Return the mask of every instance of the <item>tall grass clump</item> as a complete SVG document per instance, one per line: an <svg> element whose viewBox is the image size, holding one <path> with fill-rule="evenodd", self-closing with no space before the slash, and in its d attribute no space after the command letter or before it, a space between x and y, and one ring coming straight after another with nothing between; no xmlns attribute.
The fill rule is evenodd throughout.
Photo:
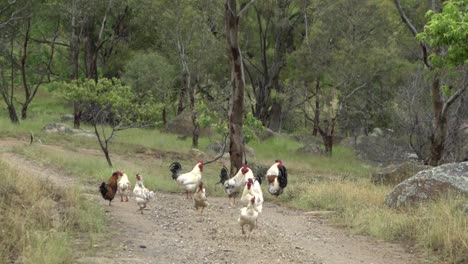
<svg viewBox="0 0 468 264"><path fill-rule="evenodd" d="M389 208L384 205L384 195L390 191L390 187L376 186L364 180L353 181L347 180L330 180L315 183L291 184L280 199L290 206L306 210L333 211L330 215L330 220L338 224L346 226L351 232L371 236L389 241L412 241L430 256L449 263L465 263L468 259L468 214L464 211L468 201L466 197L459 196L450 194L435 201L430 201L411 207L396 209Z"/></svg>
<svg viewBox="0 0 468 264"><path fill-rule="evenodd" d="M0 162L0 206L1 210L0 219L2 226L0 234L0 263L7 263L18 260L23 263L70 263L75 255L74 247L72 242L76 233L80 231L95 233L102 231L104 215L99 208L84 210L82 208L89 208L90 203L80 198L79 192L69 193L54 188L50 183L40 180L33 176ZM90 214L94 218L93 222L94 230L82 218L91 218Z"/></svg>

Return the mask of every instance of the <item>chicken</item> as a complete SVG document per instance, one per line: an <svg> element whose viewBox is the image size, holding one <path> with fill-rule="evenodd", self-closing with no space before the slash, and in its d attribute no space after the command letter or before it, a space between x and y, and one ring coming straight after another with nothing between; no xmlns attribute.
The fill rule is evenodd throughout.
<svg viewBox="0 0 468 264"><path fill-rule="evenodd" d="M230 179L224 182L224 186L227 193L229 197L229 201L231 206L234 206L236 197L241 191L243 187L244 187L246 183L248 178L254 178L253 172L252 171L247 165L243 165L236 175Z"/></svg>
<svg viewBox="0 0 468 264"><path fill-rule="evenodd" d="M111 203L114 198L117 191L118 186L117 185L118 178L122 176L123 174L122 172L118 171L117 171L112 174L112 176L108 179L107 183L103 182L101 184L99 189L102 196L105 200L109 200L109 206L111 206Z"/></svg>
<svg viewBox="0 0 468 264"><path fill-rule="evenodd" d="M136 174L136 179L137 181L133 190L134 196L135 194L135 199L139 207L140 208L136 211L140 211L142 215L143 214L143 210L146 208L147 204L155 195L153 191L149 191L144 185L142 176L138 174Z"/></svg>
<svg viewBox="0 0 468 264"><path fill-rule="evenodd" d="M219 184L224 185L224 184L228 179L229 181L229 175L228 170L224 165L220 172L220 176L219 174L220 180L215 185Z"/></svg>
<svg viewBox="0 0 468 264"><path fill-rule="evenodd" d="M269 168L266 174L266 178L268 182L268 192L273 195L277 197L282 193L283 193L284 188L286 188L288 181L287 177L288 177L287 171L281 160L276 160L274 164Z"/></svg>
<svg viewBox="0 0 468 264"><path fill-rule="evenodd" d="M179 162L175 162L171 164L169 168L172 173L172 178L178 182L185 190L187 199L192 198L193 193L196 189L199 183L202 179L203 165L203 161L199 161L190 172L186 173L180 174L182 167Z"/></svg>
<svg viewBox="0 0 468 264"><path fill-rule="evenodd" d="M259 214L255 209L255 197L252 197L249 204L245 207L241 208L241 213L237 223L239 223L241 227L242 233L244 235L246 234L244 228L244 226L248 225L249 227L249 232L251 233L254 228L256 227L257 219L257 218Z"/></svg>
<svg viewBox="0 0 468 264"><path fill-rule="evenodd" d="M201 180L193 196L195 209L201 214L203 213L204 208L208 206L209 204L207 200L206 193L206 189L204 188L204 184Z"/></svg>
<svg viewBox="0 0 468 264"><path fill-rule="evenodd" d="M241 197L241 205L246 206L250 203L251 199L255 197L255 202L254 207L257 212L260 213L262 212L263 204L264 198L263 200L263 195L260 183L258 180L251 178L247 179L247 183L244 188L243 193Z"/></svg>
<svg viewBox="0 0 468 264"><path fill-rule="evenodd" d="M127 203L129 199L128 198L129 193L131 190L131 183L128 178L128 177L124 172L123 174L118 182L118 192L121 198L121 202L125 201L123 199L123 197L127 198L125 200Z"/></svg>

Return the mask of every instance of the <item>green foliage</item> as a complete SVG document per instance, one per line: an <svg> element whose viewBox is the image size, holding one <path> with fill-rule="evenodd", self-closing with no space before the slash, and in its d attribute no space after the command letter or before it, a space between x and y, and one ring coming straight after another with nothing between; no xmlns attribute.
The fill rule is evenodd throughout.
<svg viewBox="0 0 468 264"><path fill-rule="evenodd" d="M446 51L437 51L432 53L430 58L433 64L438 67L451 66L460 66L466 64L468 59L468 7L465 0L450 0L445 2L441 13L436 13L432 11L427 12L426 16L429 20L424 28L424 32L422 32L417 36L419 40L425 41L430 47L437 50L442 49L446 49Z"/></svg>
<svg viewBox="0 0 468 264"><path fill-rule="evenodd" d="M248 143L252 140L257 138L257 134L263 129L264 129L262 123L257 119L255 117L251 112L248 112L244 118L243 131L244 139L246 143Z"/></svg>
<svg viewBox="0 0 468 264"><path fill-rule="evenodd" d="M129 86L124 85L117 79L107 79L103 78L97 83L93 80L89 79L81 80L75 80L69 83L64 84L64 96L67 101L72 102L78 102L88 111L93 112L93 124L104 123L109 116L113 116L113 122L109 122L111 126L120 128L128 126L133 126L144 123L151 124L156 124L157 116L162 106L153 102L153 97L149 96L141 98L134 94Z"/></svg>
<svg viewBox="0 0 468 264"><path fill-rule="evenodd" d="M123 82L130 86L135 93L140 98L144 98L148 96L151 96L158 99L158 101L168 103L165 99L168 99L168 95L175 92L172 88L177 75L176 67L170 63L166 58L155 52L145 53L138 53L129 61L125 67L125 71L122 77Z"/></svg>

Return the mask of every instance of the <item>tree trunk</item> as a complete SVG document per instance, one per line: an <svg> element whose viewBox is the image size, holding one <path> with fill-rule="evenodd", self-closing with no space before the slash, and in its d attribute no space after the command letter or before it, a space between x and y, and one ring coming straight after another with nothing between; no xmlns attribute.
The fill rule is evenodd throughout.
<svg viewBox="0 0 468 264"><path fill-rule="evenodd" d="M281 104L277 102L273 102L271 107L270 114L269 128L274 131L277 132L279 132L281 127L281 120L282 110L282 106Z"/></svg>
<svg viewBox="0 0 468 264"><path fill-rule="evenodd" d="M231 75L232 97L229 114L229 129L230 147L231 175L233 175L242 167L243 163L244 144L243 143L243 125L244 101L245 79L241 52L238 41L239 25L240 17L237 12L237 0L225 0L225 10L224 14L228 55L230 59L231 69Z"/></svg>
<svg viewBox="0 0 468 264"><path fill-rule="evenodd" d="M444 145L447 132L447 111L443 112L443 100L441 95L440 86L440 79L438 75L439 74L435 74L431 87L434 116L433 125L433 131L431 137L430 158L429 156L428 164L432 166L438 166L443 154L444 150Z"/></svg>
<svg viewBox="0 0 468 264"><path fill-rule="evenodd" d="M97 62L97 53L98 51L96 45L96 39L94 33L94 27L95 27L93 19L92 20L89 16L86 22L84 30L84 50L85 72L86 78L93 79L97 82L98 81Z"/></svg>
<svg viewBox="0 0 468 264"><path fill-rule="evenodd" d="M7 106L9 114L9 117L12 123L18 124L19 123L19 119L17 114L16 111L16 110L13 104Z"/></svg>
<svg viewBox="0 0 468 264"><path fill-rule="evenodd" d="M107 149L103 149L104 155L105 153L106 160L109 166L109 167L113 167L113 165L111 161L108 149L106 148Z"/></svg>
<svg viewBox="0 0 468 264"><path fill-rule="evenodd" d="M320 134L322 138L325 149L325 154L328 156L332 156L333 145L334 129L336 122L336 117L333 117L330 122L327 120L324 121L324 129L322 129L319 125L318 127L318 131Z"/></svg>
<svg viewBox="0 0 468 264"><path fill-rule="evenodd" d="M200 127L197 121L197 114L194 112L192 112L192 122L194 127L193 131L192 142L192 148L198 148L199 134L199 129Z"/></svg>
<svg viewBox="0 0 468 264"><path fill-rule="evenodd" d="M31 18L28 18L26 26L26 31L24 41L23 43L23 47L21 59L21 68L20 66L22 78L24 91L25 91L25 100L23 104L22 105L21 113L21 117L24 121L27 117L27 112L29 104L31 101L31 92L27 82L26 71L26 63L28 52L27 50L29 41L29 37L31 22Z"/></svg>
<svg viewBox="0 0 468 264"><path fill-rule="evenodd" d="M75 129L79 129L80 128L80 124L82 112L80 103L79 102L75 102L73 103L74 111L74 127Z"/></svg>
<svg viewBox="0 0 468 264"><path fill-rule="evenodd" d="M185 103L184 103L187 91L187 80L185 74L187 73L184 73L182 77L182 83L179 95L179 100L177 110L177 115L181 114L185 108Z"/></svg>
<svg viewBox="0 0 468 264"><path fill-rule="evenodd" d="M70 78L72 80L78 79L79 73L79 64L80 42L80 35L78 32L81 27L78 27L76 21L76 3L77 2L73 1L72 18L71 24L72 32L70 42L70 63L72 68ZM74 128L79 130L80 126L81 116L80 103L78 102L73 102Z"/></svg>
<svg viewBox="0 0 468 264"><path fill-rule="evenodd" d="M25 120L26 118L27 120L27 115L29 103L25 102L22 106L21 111L21 119Z"/></svg>
<svg viewBox="0 0 468 264"><path fill-rule="evenodd" d="M318 77L316 81L315 94L315 100L314 119L314 125L312 134L313 136L317 136L318 128L320 121L320 80Z"/></svg>
<svg viewBox="0 0 468 264"><path fill-rule="evenodd" d="M167 112L165 104L162 111L162 116L163 126L165 127L167 123Z"/></svg>

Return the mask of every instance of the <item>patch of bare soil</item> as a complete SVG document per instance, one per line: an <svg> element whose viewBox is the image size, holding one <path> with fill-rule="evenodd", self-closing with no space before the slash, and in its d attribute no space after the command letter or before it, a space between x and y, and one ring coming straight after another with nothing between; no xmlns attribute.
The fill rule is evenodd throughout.
<svg viewBox="0 0 468 264"><path fill-rule="evenodd" d="M243 236L237 222L240 212L239 208L229 208L227 198L208 197L210 205L201 216L193 208L193 201L184 199L184 195L158 192L143 215L137 212L137 203L132 199L128 202L122 202L116 197L111 206L100 197L96 186L87 186L92 198L96 200L106 211L112 236L111 240L95 245L97 255L81 257L75 261L79 263L251 263L375 263L424 263L416 254L407 251L400 245L375 240L367 237L349 235L348 231L329 226L320 218L320 214L303 212L286 208L273 203L267 202L258 220L258 227L249 238ZM20 168L26 172L51 180L60 187L64 187L75 181L73 175L66 175L51 168L47 168L14 154L6 153L6 142L0 140L0 159ZM8 146L16 145L8 141Z"/></svg>

